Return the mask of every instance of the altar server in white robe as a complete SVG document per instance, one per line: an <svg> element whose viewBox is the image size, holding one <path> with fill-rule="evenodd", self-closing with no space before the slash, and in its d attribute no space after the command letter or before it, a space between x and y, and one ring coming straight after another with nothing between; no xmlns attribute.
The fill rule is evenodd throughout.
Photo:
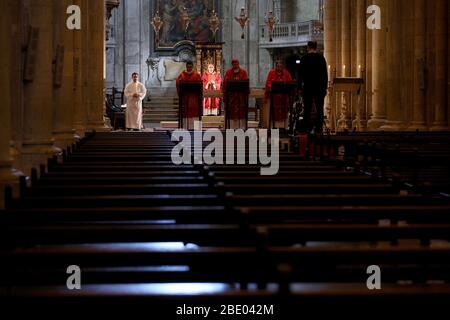
<svg viewBox="0 0 450 320"><path fill-rule="evenodd" d="M142 116L143 112L142 107L142 101L146 95L146 90L145 85L138 81L139 79L139 74L135 72L132 75L132 82L128 83L125 88L124 93L127 99L126 110L126 128L128 129L139 130L143 128Z"/></svg>

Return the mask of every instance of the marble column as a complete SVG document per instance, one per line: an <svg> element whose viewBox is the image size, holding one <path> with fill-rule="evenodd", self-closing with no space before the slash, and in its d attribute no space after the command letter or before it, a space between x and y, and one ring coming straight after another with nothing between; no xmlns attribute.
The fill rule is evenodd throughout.
<svg viewBox="0 0 450 320"><path fill-rule="evenodd" d="M88 40L86 44L88 47L86 51L87 56L83 57L84 64L88 66L86 82L86 89L89 96L89 100L87 106L87 130L103 131L108 130L104 125L104 108L105 104L104 95L104 90L105 74L104 70L105 64L105 5L104 1L87 1L87 21L88 27L86 31Z"/></svg>
<svg viewBox="0 0 450 320"><path fill-rule="evenodd" d="M53 146L52 134L53 128L53 112L52 108L53 82L53 16L52 12L53 0L42 0L40 1L29 1L28 6L30 14L29 19L30 26L34 28L38 28L39 36L37 42L37 47L35 52L34 71L32 75L24 86L24 95L26 103L26 108L24 114L24 131L21 154L22 158L22 168L25 174L30 174L30 169L46 162L48 158L61 152L61 150ZM26 50L31 50L30 47Z"/></svg>
<svg viewBox="0 0 450 320"><path fill-rule="evenodd" d="M381 15L381 29L377 30L371 30L372 34L372 89L373 93L372 100L372 113L371 118L368 123L368 130L379 130L380 127L383 126L386 120L386 44L386 22ZM386 12L386 0L374 0L372 4L377 5L381 8L381 12Z"/></svg>
<svg viewBox="0 0 450 320"><path fill-rule="evenodd" d="M395 1L387 1L386 6L387 12L381 15L387 18L385 26L389 32L387 33L386 50L386 59L384 63L388 66L390 72L386 72L386 107L387 120L384 125L379 128L388 131L397 131L401 129L402 121L400 121L403 108L401 97L401 85L407 85L401 82L401 72L406 72L401 70L401 59L404 59L407 52L402 48L401 27L402 20L401 15L402 13L400 9L401 5L401 0L397 0Z"/></svg>
<svg viewBox="0 0 450 320"><path fill-rule="evenodd" d="M0 1L0 38L6 40L2 42L2 50L0 50L0 92L2 92L2 106L0 109L0 170L0 209L4 209L4 189L6 185L18 185L18 180L17 175L12 166L12 160L10 154L11 128L11 110L14 103L14 98L11 93L11 84L10 79L12 70L10 67L12 62L11 49L13 41L12 36L12 27L10 18L10 14L7 1Z"/></svg>
<svg viewBox="0 0 450 320"><path fill-rule="evenodd" d="M426 107L425 98L425 61L426 47L425 43L426 29L425 15L426 9L426 0L415 0L414 3L414 81L413 90L414 94L412 114L412 120L408 129L411 130L426 130L426 112L425 105Z"/></svg>
<svg viewBox="0 0 450 320"><path fill-rule="evenodd" d="M57 63L58 67L62 67L62 70L58 71L58 83L54 86L53 99L53 134L55 141L55 145L59 147L64 148L74 142L73 117L73 109L74 93L73 82L74 72L73 68L74 52L74 33L79 32L76 30L70 30L66 28L66 8L74 3L72 0L62 0L54 2L54 37L55 41L54 48L63 58Z"/></svg>
<svg viewBox="0 0 450 320"><path fill-rule="evenodd" d="M435 131L444 130L448 130L448 126L446 104L446 83L445 85L448 58L447 53L447 44L445 40L447 31L447 17L446 19L448 2L447 0L435 0L435 14L434 19L435 28L434 32L435 46L435 72L434 76L435 92L434 90L435 99L433 107L433 121L431 130Z"/></svg>
<svg viewBox="0 0 450 320"><path fill-rule="evenodd" d="M328 75L330 84L325 106L325 112L327 125L331 130L335 129L334 112L332 111L336 110L336 99L331 89L331 82L334 75L334 71L337 67L336 54L337 37L336 28L337 23L336 0L325 0L324 5L324 53L328 66Z"/></svg>

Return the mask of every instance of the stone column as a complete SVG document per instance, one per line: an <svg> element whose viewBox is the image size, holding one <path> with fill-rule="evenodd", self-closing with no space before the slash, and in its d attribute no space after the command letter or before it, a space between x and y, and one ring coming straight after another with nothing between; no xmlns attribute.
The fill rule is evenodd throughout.
<svg viewBox="0 0 450 320"><path fill-rule="evenodd" d="M15 39L12 39L12 29L9 10L8 10L8 1L0 1L0 38L6 40L2 42L2 48L0 51L0 92L2 92L2 106L0 109L0 170L0 209L4 209L4 189L7 184L17 186L18 180L16 172L13 168L10 153L11 127L11 111L13 103L15 99L11 94L10 78L12 69L10 68L12 61L11 50L12 44Z"/></svg>
<svg viewBox="0 0 450 320"><path fill-rule="evenodd" d="M23 88L23 79L21 75L23 74L23 57L24 53L23 48L25 48L27 43L26 35L24 30L28 24L25 18L23 6L24 6L23 1L12 0L8 0L8 9L11 26L11 32L10 39L14 39L10 42L11 48L10 56L11 56L9 80L10 80L10 92L12 98L13 96L14 105L11 109L11 145L10 154L13 159L13 166L17 168L21 167L21 162L20 151L22 146L23 134L23 115L24 111Z"/></svg>
<svg viewBox="0 0 450 320"><path fill-rule="evenodd" d="M362 77L364 81L364 84L360 93L357 99L357 107L359 131L365 131L367 124L366 94L367 79L365 78L366 72L366 29L366 7L364 1L357 1L356 4L356 61L357 69L355 73L357 77Z"/></svg>
<svg viewBox="0 0 450 320"><path fill-rule="evenodd" d="M328 94L325 104L325 112L327 125L331 130L335 130L335 122L333 116L333 112L336 108L335 97L331 89L331 82L334 75L334 71L337 66L336 55L336 46L337 40L336 27L337 23L336 10L336 0L325 0L324 5L324 53L328 66L329 87Z"/></svg>
<svg viewBox="0 0 450 320"><path fill-rule="evenodd" d="M30 58L27 63L32 63L34 72L27 77L28 81L24 86L24 93L26 104L24 115L24 131L22 147L22 167L25 174L29 174L31 168L46 162L47 158L55 154L60 153L60 149L54 147L52 138L53 124L52 96L53 92L53 74L52 70L53 60L53 16L52 12L53 0L42 0L40 1L29 1L28 4L30 14L29 17L30 26L38 30L37 48L34 53L35 58L33 63ZM31 50L29 45L27 53Z"/></svg>
<svg viewBox="0 0 450 320"><path fill-rule="evenodd" d="M113 16L113 10L120 5L120 0L105 0L106 4L106 28L106 40L105 47L106 45L105 60L106 70L105 83L105 87L108 88L115 87L115 69L117 64L116 53L116 30L112 29L116 26L117 13ZM149 36L145 37L149 45ZM145 23L149 24L148 19L144 19ZM141 82L145 83L143 76ZM148 0L145 5L150 5ZM143 13L142 13L143 16L149 16ZM110 120L108 117L107 120L110 124ZM150 52L148 48L148 50L144 52ZM139 21L140 24L144 21ZM146 25L147 29L151 26L147 26ZM114 30L114 34L112 31Z"/></svg>
<svg viewBox="0 0 450 320"><path fill-rule="evenodd" d="M434 38L436 24L435 23L435 11L436 1L426 1L426 10L425 12L426 16L425 20L426 26L426 30L425 43L426 47L425 66L426 73L425 74L425 94L426 126L429 131L433 122L434 112L434 107L436 99L435 92L435 81L436 53L435 36Z"/></svg>
<svg viewBox="0 0 450 320"><path fill-rule="evenodd" d="M80 60L81 80L81 105L77 108L76 112L75 123L76 134L83 137L87 130L88 124L88 111L90 103L91 98L89 85L91 84L91 80L89 78L89 50L90 44L88 15L89 5L89 0L80 0L82 5L82 27L80 39L81 41L81 51L80 49L81 56Z"/></svg>
<svg viewBox="0 0 450 320"><path fill-rule="evenodd" d="M86 130L87 106L85 99L87 96L83 86L83 75L86 73L87 69L82 67L87 63L82 58L87 56L83 54L83 50L87 50L87 43L83 44L83 40L88 37L84 30L87 30L87 21L86 16L82 14L82 30L73 30L73 99L72 105L73 107L73 127L75 131L74 138L77 139L84 136ZM73 4L80 6L82 12L87 9L87 5L83 2L86 0L74 0Z"/></svg>
<svg viewBox="0 0 450 320"><path fill-rule="evenodd" d="M55 41L54 48L57 53L57 57L62 54L62 60L56 62L57 67L62 68L57 75L57 82L54 86L53 99L53 112L54 116L53 123L53 134L55 141L55 145L59 147L64 148L74 142L73 118L73 102L75 96L73 82L74 72L73 68L74 54L74 33L79 32L76 30L69 30L66 26L66 8L74 3L72 0L62 0L54 2L54 37Z"/></svg>
<svg viewBox="0 0 450 320"><path fill-rule="evenodd" d="M105 22L105 34L106 40L109 40L110 35L111 31L111 27L109 22L112 15L112 10L115 8L119 7L120 3L120 1L118 0L105 0L106 7Z"/></svg>
<svg viewBox="0 0 450 320"><path fill-rule="evenodd" d="M85 15L87 14L87 30L82 30L87 34L88 42L86 43L88 46L84 62L88 67L87 71L86 88L89 98L87 109L87 130L104 131L108 129L104 126L104 118L103 120L105 102L104 97L104 88L105 76L104 72L105 60L105 5L104 1L87 1L87 11Z"/></svg>
<svg viewBox="0 0 450 320"><path fill-rule="evenodd" d="M382 14L381 19L381 30L372 30L372 88L373 92L372 103L372 113L371 118L368 123L368 130L377 130L382 126L383 126L386 120L386 46L385 48L386 40L386 22ZM374 0L373 4L377 5L381 8L381 12L386 12L386 0Z"/></svg>
<svg viewBox="0 0 450 320"><path fill-rule="evenodd" d="M435 17L434 15L435 31L434 35L435 43L435 66L434 85L435 89L434 93L435 97L435 101L433 106L434 112L431 130L435 131L444 130L448 130L447 112L446 105L446 83L445 85L446 77L446 72L448 59L447 52L446 36L447 30L447 19L446 17L448 2L447 0L435 0Z"/></svg>
<svg viewBox="0 0 450 320"><path fill-rule="evenodd" d="M386 74L386 87L387 121L380 129L388 131L397 131L401 129L401 114L403 106L401 96L401 85L408 85L401 82L401 59L405 57L407 53L407 50L402 50L401 27L402 20L400 6L401 8L401 0L397 0L395 1L388 1L386 4L386 11L382 11L382 17L388 18L385 25L389 32L387 33L386 50L386 59L384 63L388 66L389 70Z"/></svg>
<svg viewBox="0 0 450 320"><path fill-rule="evenodd" d="M339 76L345 77L350 76L351 72L351 25L350 4L350 0L341 0L341 36L342 34L341 43L341 59L342 65L338 67L341 69L341 73ZM351 124L348 116L352 113L350 108L351 104L350 94L345 92L341 94L342 98L341 109L340 117L337 124L338 130L348 129Z"/></svg>
<svg viewBox="0 0 450 320"><path fill-rule="evenodd" d="M415 0L414 3L414 90L414 94L412 116L412 120L408 129L411 130L426 130L425 90L425 62L426 46L425 44L426 28L425 14L426 10L426 0Z"/></svg>
<svg viewBox="0 0 450 320"><path fill-rule="evenodd" d="M247 53L248 67L248 72L250 79L250 86L254 87L258 86L259 82L259 54L259 30L258 19L251 20L248 23ZM257 1L251 0L248 5L250 14L257 16L259 11L258 10ZM251 99L251 100L253 104L253 99Z"/></svg>
<svg viewBox="0 0 450 320"><path fill-rule="evenodd" d="M450 61L447 61L447 116L450 121ZM450 54L450 5L448 5L447 12L447 24L448 28L447 33L447 58Z"/></svg>

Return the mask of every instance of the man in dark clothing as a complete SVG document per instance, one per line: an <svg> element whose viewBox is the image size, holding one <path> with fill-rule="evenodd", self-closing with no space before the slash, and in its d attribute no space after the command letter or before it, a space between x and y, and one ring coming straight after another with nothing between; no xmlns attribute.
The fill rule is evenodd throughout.
<svg viewBox="0 0 450 320"><path fill-rule="evenodd" d="M324 99L327 93L328 81L328 75L326 61L322 54L317 53L317 42L309 41L307 47L308 54L301 58L299 74L299 87L302 91L304 104L304 121L306 126L306 130L309 132L315 128L315 132L320 133L322 132L324 117ZM316 112L317 114L315 122L312 121L311 116L311 111L313 103L315 104Z"/></svg>

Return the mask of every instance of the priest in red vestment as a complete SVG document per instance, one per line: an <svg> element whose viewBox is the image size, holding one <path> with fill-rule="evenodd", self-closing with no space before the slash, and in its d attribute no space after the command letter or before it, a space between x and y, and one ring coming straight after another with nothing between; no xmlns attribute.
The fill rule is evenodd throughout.
<svg viewBox="0 0 450 320"><path fill-rule="evenodd" d="M222 81L220 73L216 72L213 64L208 64L208 68L206 72L202 75L203 85L203 90L220 90L221 88ZM218 111L220 100L220 98L214 98L208 97L203 99L204 115L218 115Z"/></svg>
<svg viewBox="0 0 450 320"><path fill-rule="evenodd" d="M246 127L244 122L246 118L245 111L245 107L248 103L248 95L250 92L250 88L248 88L248 94L241 92L231 93L229 96L229 101L226 100L227 82L231 80L247 80L249 79L246 71L240 67L239 61L236 59L232 59L232 66L226 73L224 77L223 85L222 90L224 94L224 102L226 106L228 103L228 108L230 123L230 128L244 128Z"/></svg>
<svg viewBox="0 0 450 320"><path fill-rule="evenodd" d="M194 129L194 121L199 121L199 95L196 93L184 93L182 97L178 97L182 100L183 128L188 129ZM185 81L202 81L201 77L194 69L193 62L189 61L186 64L186 71L184 71L177 77L176 84L178 95L180 95L180 82Z"/></svg>
<svg viewBox="0 0 450 320"><path fill-rule="evenodd" d="M271 123L269 123L270 105L270 94L273 82L281 82L292 81L292 78L288 70L286 70L282 61L277 61L275 68L269 71L266 82L265 91L265 106L263 114L265 127L271 127ZM273 98L273 106L271 106L273 110L273 119L271 119L275 121L275 128L282 128L284 129L288 127L289 98L288 94L276 94Z"/></svg>

